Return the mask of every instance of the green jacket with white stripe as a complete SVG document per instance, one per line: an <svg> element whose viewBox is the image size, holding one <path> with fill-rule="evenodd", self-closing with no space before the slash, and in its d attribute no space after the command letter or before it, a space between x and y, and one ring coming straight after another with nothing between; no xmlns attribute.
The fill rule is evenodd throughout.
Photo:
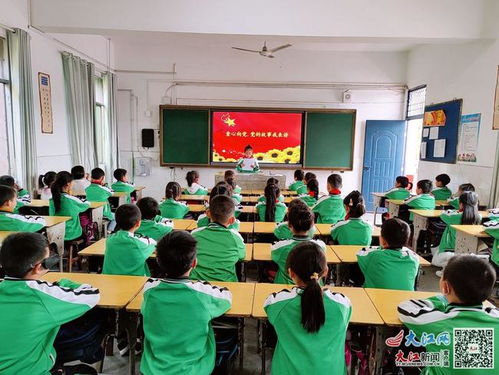
<svg viewBox="0 0 499 375"><path fill-rule="evenodd" d="M127 193L127 196L126 203L131 203L131 199L130 194L135 191L135 186L132 184L125 182L119 181L117 181L111 185L112 190L116 192L122 192Z"/></svg>
<svg viewBox="0 0 499 375"><path fill-rule="evenodd" d="M452 196L452 192L448 187L444 186L445 187L436 187L436 188L432 190L432 193L435 198L435 200L446 200Z"/></svg>
<svg viewBox="0 0 499 375"><path fill-rule="evenodd" d="M495 265L499 267L499 221L493 220L492 220L485 223L484 224L485 228L485 232L494 238L494 241L492 249L491 261L495 263Z"/></svg>
<svg viewBox="0 0 499 375"><path fill-rule="evenodd" d="M435 198L433 195L429 194L420 194L405 200L405 202L404 203L413 209L427 210L431 210L435 209ZM414 215L411 211L410 216L410 220L412 221L414 217Z"/></svg>
<svg viewBox="0 0 499 375"><path fill-rule="evenodd" d="M82 200L78 198L65 193L61 194L61 205L59 211L56 212L54 203L52 197L49 201L49 216L68 216L72 218L65 222L65 236L64 240L68 241L73 240L81 236L83 231L80 223L80 219L79 215L90 208L90 202Z"/></svg>
<svg viewBox="0 0 499 375"><path fill-rule="evenodd" d="M173 231L174 227L174 223L171 220L160 217L162 216L157 216L158 219L152 220L143 219L140 226L137 230L136 233L144 237L148 237L154 239L152 240L158 241L164 236L169 233Z"/></svg>
<svg viewBox="0 0 499 375"><path fill-rule="evenodd" d="M340 221L333 225L331 231L331 237L338 245L358 245L369 246L371 245L373 228L371 224L361 218L351 218L347 220Z"/></svg>
<svg viewBox="0 0 499 375"><path fill-rule="evenodd" d="M327 195L322 197L318 199L317 203L311 208L316 216L316 223L326 223L333 224L341 220L343 220L346 214L341 195Z"/></svg>
<svg viewBox="0 0 499 375"><path fill-rule="evenodd" d="M289 226L289 224L286 220L286 222L282 222L278 224L274 230L274 234L277 239L280 240L285 240L292 239L293 235ZM313 225L309 231L307 233L307 237L312 239L315 234L316 230L316 229L315 225Z"/></svg>
<svg viewBox="0 0 499 375"><path fill-rule="evenodd" d="M113 190L105 186L93 183L85 189L86 195L86 199L89 201L101 202L105 202L103 210L103 214L106 219L110 221L114 220L114 215L111 210L110 204L108 199L112 196Z"/></svg>
<svg viewBox="0 0 499 375"><path fill-rule="evenodd" d="M36 232L44 228L46 224L45 219L41 217L29 216L25 216L4 211L0 211L0 231L32 232Z"/></svg>

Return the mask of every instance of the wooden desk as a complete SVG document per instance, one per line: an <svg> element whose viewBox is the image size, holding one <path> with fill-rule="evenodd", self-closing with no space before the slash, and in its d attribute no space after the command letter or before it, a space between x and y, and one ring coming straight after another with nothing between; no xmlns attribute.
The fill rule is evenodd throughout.
<svg viewBox="0 0 499 375"><path fill-rule="evenodd" d="M277 225L277 223L273 222L266 222L256 221L254 224L254 233L265 234L273 233Z"/></svg>
<svg viewBox="0 0 499 375"><path fill-rule="evenodd" d="M271 250L272 244L268 243L253 243L253 260L260 261L271 261ZM337 255L333 251L330 246L326 246L326 258L328 264L337 264L341 262Z"/></svg>
<svg viewBox="0 0 499 375"><path fill-rule="evenodd" d="M142 193L142 192L145 188L145 186L136 186L134 192L135 192L137 201L141 199L142 199L143 194Z"/></svg>
<svg viewBox="0 0 499 375"><path fill-rule="evenodd" d="M490 236L484 231L485 227L481 225L452 225L452 228L456 229L456 241L455 252L456 254L477 253L480 242L480 238L489 238Z"/></svg>
<svg viewBox="0 0 499 375"><path fill-rule="evenodd" d="M333 245L330 246L332 250L340 260L343 263L357 263L357 258L356 253L365 246L357 245ZM432 264L426 260L418 255L420 266L429 266Z"/></svg>
<svg viewBox="0 0 499 375"><path fill-rule="evenodd" d="M252 222L241 222L240 225L239 233L244 234L252 234L253 232L253 227L254 223Z"/></svg>
<svg viewBox="0 0 499 375"><path fill-rule="evenodd" d="M62 270L62 265L64 250L65 226L65 222L71 220L71 217L61 216L42 216L46 222L46 226L45 228L47 236L48 242L56 244L57 251L60 257L60 270Z"/></svg>
<svg viewBox="0 0 499 375"><path fill-rule="evenodd" d="M341 293L348 297L352 303L352 314L350 322L356 324L383 325L383 321L371 300L363 288L345 287L327 287L332 291ZM283 289L289 289L293 287L292 285L273 284L265 283L256 284L253 304L252 317L259 319L266 319L266 314L263 307L266 298L272 293L277 292Z"/></svg>
<svg viewBox="0 0 499 375"><path fill-rule="evenodd" d="M389 199L385 201L388 203L388 211L391 218L398 217L400 205L406 204L404 200L393 200Z"/></svg>
<svg viewBox="0 0 499 375"><path fill-rule="evenodd" d="M198 213L205 212L206 210L206 206L203 204L188 204L189 212Z"/></svg>
<svg viewBox="0 0 499 375"><path fill-rule="evenodd" d="M436 207L446 207L451 206L447 200L437 200L435 201Z"/></svg>
<svg viewBox="0 0 499 375"><path fill-rule="evenodd" d="M256 212L256 210L255 206L252 206L247 205L240 207L239 211L242 213L253 214L257 213Z"/></svg>
<svg viewBox="0 0 499 375"><path fill-rule="evenodd" d="M258 203L258 197L256 196L243 196L242 201L242 203L251 203L255 204Z"/></svg>
<svg viewBox="0 0 499 375"><path fill-rule="evenodd" d="M189 195L181 194L179 200L186 201L200 201L204 202L205 201L209 201L209 195Z"/></svg>
<svg viewBox="0 0 499 375"><path fill-rule="evenodd" d="M118 310L123 308L140 292L148 277L132 276L109 275L78 273L68 273L50 272L43 277L43 280L51 282L57 281L63 278L69 279L76 282L89 284L99 289L101 293L101 299L97 306L103 308L115 309Z"/></svg>
<svg viewBox="0 0 499 375"><path fill-rule="evenodd" d="M317 231L321 236L329 236L331 232L332 226L332 224L315 224Z"/></svg>
<svg viewBox="0 0 499 375"><path fill-rule="evenodd" d="M32 202L26 204L25 206L36 207L49 207L49 200L35 199L34 199L30 201ZM88 203L90 203L90 208L93 209L97 208L102 207L107 203L105 202L92 202L94 201Z"/></svg>
<svg viewBox="0 0 499 375"><path fill-rule="evenodd" d="M190 231L196 228L196 221L191 219L172 219L173 225L174 230L185 230Z"/></svg>

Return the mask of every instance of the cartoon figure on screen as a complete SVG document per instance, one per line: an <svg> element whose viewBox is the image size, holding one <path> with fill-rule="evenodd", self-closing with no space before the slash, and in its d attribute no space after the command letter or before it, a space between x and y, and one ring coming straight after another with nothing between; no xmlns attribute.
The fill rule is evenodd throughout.
<svg viewBox="0 0 499 375"><path fill-rule="evenodd" d="M244 150L244 157L239 160L236 166L236 170L241 173L256 173L260 171L260 169L257 161L253 156L253 149L251 145L247 145Z"/></svg>

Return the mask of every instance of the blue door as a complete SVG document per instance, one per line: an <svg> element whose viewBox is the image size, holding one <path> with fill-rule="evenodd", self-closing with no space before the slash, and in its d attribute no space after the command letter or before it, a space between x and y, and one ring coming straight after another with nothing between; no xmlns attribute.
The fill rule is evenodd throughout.
<svg viewBox="0 0 499 375"><path fill-rule="evenodd" d="M393 187L395 178L402 173L402 164L404 156L406 121L398 120L367 120L365 134L364 159L362 181L362 193L366 202L367 210L370 211L374 210L372 192L385 192Z"/></svg>

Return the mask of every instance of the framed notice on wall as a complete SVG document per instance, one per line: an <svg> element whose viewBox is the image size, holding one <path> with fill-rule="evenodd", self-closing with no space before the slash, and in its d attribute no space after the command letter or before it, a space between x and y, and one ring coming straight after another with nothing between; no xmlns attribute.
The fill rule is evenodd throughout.
<svg viewBox="0 0 499 375"><path fill-rule="evenodd" d="M51 90L50 77L48 74L39 72L38 75L39 97L40 101L41 127L42 133L51 134L53 133L52 101L51 100Z"/></svg>

